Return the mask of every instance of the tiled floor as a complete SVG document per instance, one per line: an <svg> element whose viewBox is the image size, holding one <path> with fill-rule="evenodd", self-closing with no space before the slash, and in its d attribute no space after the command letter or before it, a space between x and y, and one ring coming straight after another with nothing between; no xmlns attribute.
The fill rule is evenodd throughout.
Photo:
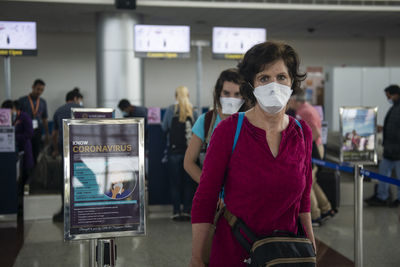
<svg viewBox="0 0 400 267"><path fill-rule="evenodd" d="M63 234L63 224L55 224L50 220L29 220L19 223L8 223L2 222L0 217L0 267L50 267L76 266L80 267L89 266L89 246L87 241L64 242L62 238ZM188 266L191 252L191 225L187 222L173 222L168 218L170 212L168 207L152 207L147 222L147 237L129 237L116 239L118 250L117 266L160 267L179 267ZM313 230L318 240L318 266L329 267L342 267L353 266L354 252L354 226L353 186L351 177L343 177L341 185L341 204L338 214L322 226ZM364 262L363 267L400 267L400 231L399 208L375 207L375 208L364 205ZM373 183L364 183L364 196L368 197L373 191Z"/></svg>
<svg viewBox="0 0 400 267"><path fill-rule="evenodd" d="M173 222L167 217L168 213L151 213L148 222L148 232L146 237L124 238L117 238L118 255L117 266L136 266L140 267L163 266L179 267L188 265L191 251L191 224L186 222ZM69 266L89 266L88 242L84 241L78 242L62 242L63 224L53 224L51 220L36 220L34 221L25 221L22 230L11 232L12 227L6 231L9 239L13 237L21 241L21 234L24 238L24 243L13 265L8 265L3 262L2 266L26 267ZM373 208L365 207L364 212L364 267L400 267L400 251L398 244L400 237L400 225L398 221L398 210L391 208ZM340 207L340 212L323 226L315 229L316 237L322 242L319 246L319 266L330 267L343 267L352 266L353 254L353 206ZM4 231L0 240L4 246ZM8 245L13 243L9 240Z"/></svg>

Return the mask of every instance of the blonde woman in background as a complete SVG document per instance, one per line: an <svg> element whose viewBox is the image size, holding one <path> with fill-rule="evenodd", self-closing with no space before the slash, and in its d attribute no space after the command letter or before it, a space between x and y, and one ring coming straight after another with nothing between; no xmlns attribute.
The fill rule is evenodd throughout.
<svg viewBox="0 0 400 267"><path fill-rule="evenodd" d="M185 171L183 167L184 155L192 134L191 130L197 116L189 99L188 87L181 86L175 89L175 96L176 102L167 108L163 119L162 126L163 131L167 134L168 152L168 161L167 166L170 185L171 200L173 205L173 211L172 220L177 221L190 221L190 215L193 195L196 189L196 184ZM183 210L181 210L181 204L183 204Z"/></svg>

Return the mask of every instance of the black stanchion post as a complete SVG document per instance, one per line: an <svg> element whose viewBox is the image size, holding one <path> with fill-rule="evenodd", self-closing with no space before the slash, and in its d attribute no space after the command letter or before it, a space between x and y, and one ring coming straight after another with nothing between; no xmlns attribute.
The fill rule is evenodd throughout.
<svg viewBox="0 0 400 267"><path fill-rule="evenodd" d="M99 239L97 243L97 251L96 255L97 261L97 266L100 267L115 267L116 265L116 257L117 259L116 250L115 240L116 239L113 238L109 239Z"/></svg>

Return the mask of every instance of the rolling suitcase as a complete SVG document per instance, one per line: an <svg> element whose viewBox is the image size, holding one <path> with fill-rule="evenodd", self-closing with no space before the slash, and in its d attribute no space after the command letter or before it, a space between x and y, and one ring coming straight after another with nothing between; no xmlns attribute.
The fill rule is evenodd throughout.
<svg viewBox="0 0 400 267"><path fill-rule="evenodd" d="M340 172L336 170L334 170L318 167L320 168L318 172L317 173L317 181L321 188L323 190L331 204L332 208L333 209L337 209L340 205Z"/></svg>

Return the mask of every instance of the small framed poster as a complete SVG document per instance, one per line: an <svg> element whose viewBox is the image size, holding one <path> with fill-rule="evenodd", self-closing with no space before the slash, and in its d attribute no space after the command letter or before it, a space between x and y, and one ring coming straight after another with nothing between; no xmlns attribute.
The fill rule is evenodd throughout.
<svg viewBox="0 0 400 267"><path fill-rule="evenodd" d="M376 140L377 118L377 107L340 107L340 135L341 137L340 162L347 162L357 164L377 164Z"/></svg>
<svg viewBox="0 0 400 267"><path fill-rule="evenodd" d="M105 118L114 118L115 116L115 112L113 108L71 108L71 118L76 119L96 118L98 119Z"/></svg>
<svg viewBox="0 0 400 267"><path fill-rule="evenodd" d="M11 126L12 124L12 120L11 109L0 108L0 126Z"/></svg>

